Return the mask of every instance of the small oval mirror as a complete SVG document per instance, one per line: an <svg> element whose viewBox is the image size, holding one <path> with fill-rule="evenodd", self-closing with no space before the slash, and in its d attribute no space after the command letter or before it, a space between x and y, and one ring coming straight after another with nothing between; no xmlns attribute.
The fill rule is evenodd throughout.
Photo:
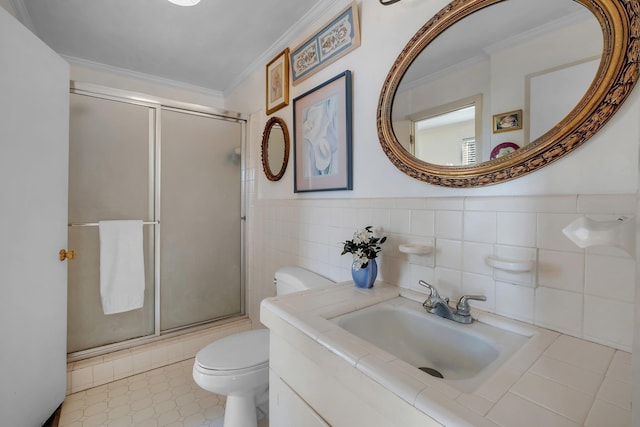
<svg viewBox="0 0 640 427"><path fill-rule="evenodd" d="M285 173L288 162L290 147L289 134L288 129L284 120L278 117L272 117L267 122L263 134L261 149L262 164L264 172L267 178L272 181L279 181Z"/></svg>

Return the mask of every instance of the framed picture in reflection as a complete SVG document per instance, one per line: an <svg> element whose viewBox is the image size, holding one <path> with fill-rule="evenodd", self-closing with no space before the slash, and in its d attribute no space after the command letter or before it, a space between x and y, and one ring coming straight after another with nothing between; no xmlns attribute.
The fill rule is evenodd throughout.
<svg viewBox="0 0 640 427"><path fill-rule="evenodd" d="M522 129L522 110L518 110L509 112L497 114L493 116L493 133L497 133L516 130Z"/></svg>

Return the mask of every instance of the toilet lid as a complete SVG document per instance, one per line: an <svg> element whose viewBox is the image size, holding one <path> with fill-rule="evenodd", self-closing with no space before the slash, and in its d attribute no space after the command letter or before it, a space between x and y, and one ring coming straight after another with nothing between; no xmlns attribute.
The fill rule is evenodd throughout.
<svg viewBox="0 0 640 427"><path fill-rule="evenodd" d="M269 355L269 329L259 329L239 333L228 336L211 343L196 354L196 362L202 367L206 369L227 371L253 367L267 363Z"/></svg>

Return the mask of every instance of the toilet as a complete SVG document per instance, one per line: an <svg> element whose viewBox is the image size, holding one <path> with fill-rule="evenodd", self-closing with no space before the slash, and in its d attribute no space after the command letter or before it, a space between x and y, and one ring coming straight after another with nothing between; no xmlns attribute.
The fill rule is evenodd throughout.
<svg viewBox="0 0 640 427"><path fill-rule="evenodd" d="M227 396L224 419L224 427L257 427L256 405L261 404L260 399L268 396L269 357L269 329L258 329L231 335L218 340L205 347L197 353L193 369L193 378L200 387L211 392ZM278 296L309 289L332 286L335 282L299 267L285 267L277 270L274 280Z"/></svg>

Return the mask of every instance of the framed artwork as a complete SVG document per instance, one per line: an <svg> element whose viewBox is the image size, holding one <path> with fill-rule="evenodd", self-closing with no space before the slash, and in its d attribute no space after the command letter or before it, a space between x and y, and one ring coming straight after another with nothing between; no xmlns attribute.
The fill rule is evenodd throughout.
<svg viewBox="0 0 640 427"><path fill-rule="evenodd" d="M289 104L289 49L287 48L268 63L266 67L266 110L267 116L272 113Z"/></svg>
<svg viewBox="0 0 640 427"><path fill-rule="evenodd" d="M347 70L331 79L303 94L293 100L294 132L294 192L306 192L336 190L352 190L352 85L351 72Z"/></svg>
<svg viewBox="0 0 640 427"><path fill-rule="evenodd" d="M291 51L290 56L292 79L292 84L295 85L352 50L360 46L360 32L357 3L355 1L342 11L320 30Z"/></svg>
<svg viewBox="0 0 640 427"><path fill-rule="evenodd" d="M509 112L493 115L493 133L497 133L522 129L522 110L518 110Z"/></svg>

